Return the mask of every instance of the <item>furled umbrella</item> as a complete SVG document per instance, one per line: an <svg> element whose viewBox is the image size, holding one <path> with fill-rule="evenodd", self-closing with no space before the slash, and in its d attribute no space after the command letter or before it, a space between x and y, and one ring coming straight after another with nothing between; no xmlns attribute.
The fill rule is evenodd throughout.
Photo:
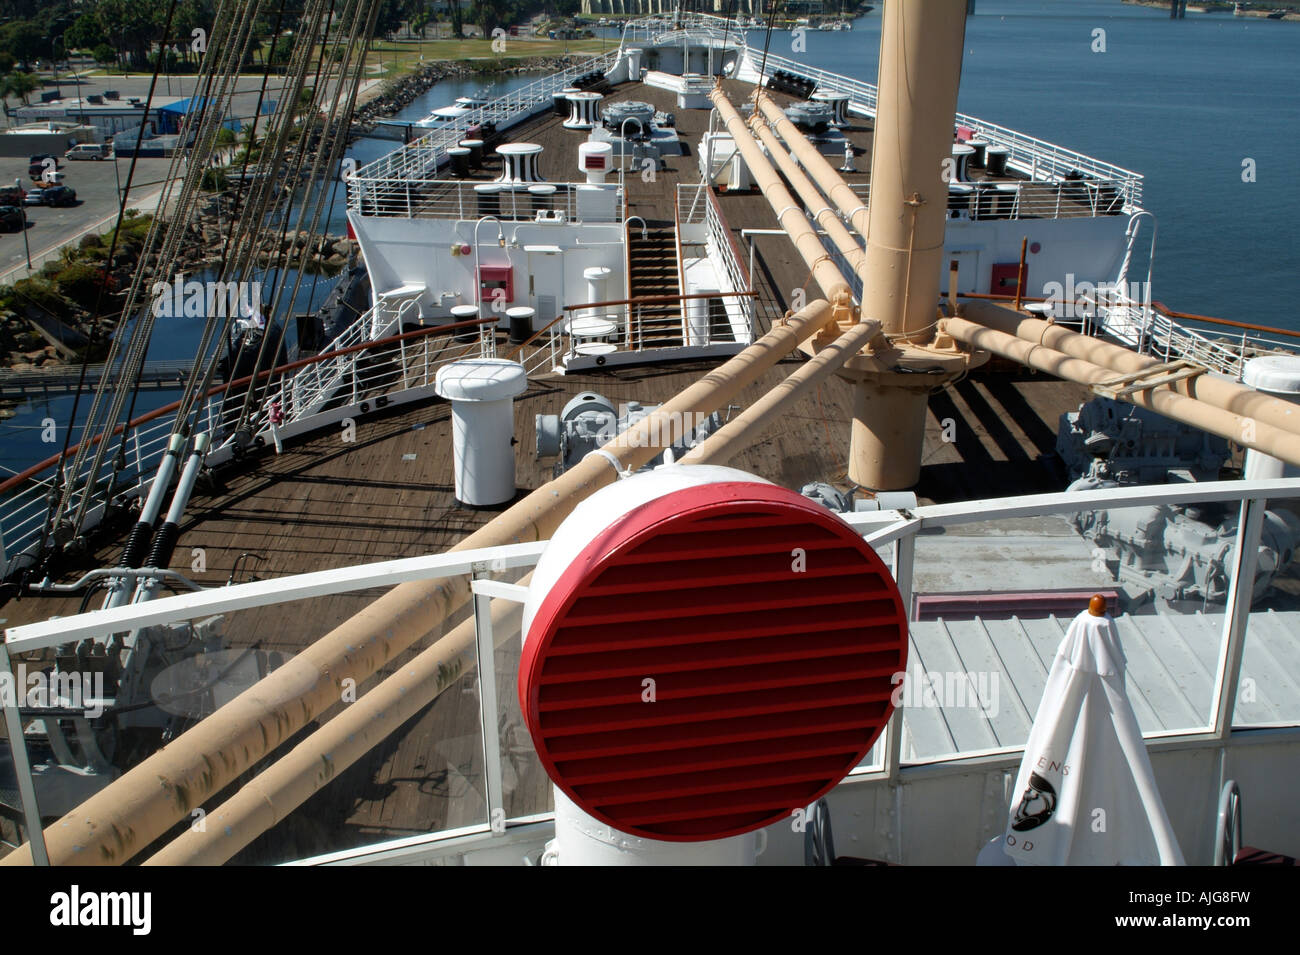
<svg viewBox="0 0 1300 955"><path fill-rule="evenodd" d="M1089 608L1072 622L1056 654L1033 723L1014 790L1001 850L1018 865L1181 865L1185 864L1158 790L1143 738L1125 689L1125 658L1114 621L1106 612L1105 598L1094 595Z"/></svg>

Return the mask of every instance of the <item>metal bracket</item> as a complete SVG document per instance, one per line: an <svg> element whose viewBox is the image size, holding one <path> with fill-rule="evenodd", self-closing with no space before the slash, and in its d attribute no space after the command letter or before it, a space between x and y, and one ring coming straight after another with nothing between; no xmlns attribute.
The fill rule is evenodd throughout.
<svg viewBox="0 0 1300 955"><path fill-rule="evenodd" d="M530 591L528 587L484 578L476 578L471 581L471 588L474 595L500 599L522 604L527 600Z"/></svg>

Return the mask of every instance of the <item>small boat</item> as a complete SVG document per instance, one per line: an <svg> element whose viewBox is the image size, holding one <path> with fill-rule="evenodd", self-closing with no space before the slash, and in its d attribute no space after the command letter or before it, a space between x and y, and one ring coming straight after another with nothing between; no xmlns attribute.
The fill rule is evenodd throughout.
<svg viewBox="0 0 1300 955"><path fill-rule="evenodd" d="M480 109L488 105L489 100L479 97L463 96L456 99L452 105L433 110L428 116L413 125L422 127L437 128L451 124L464 115L476 109Z"/></svg>

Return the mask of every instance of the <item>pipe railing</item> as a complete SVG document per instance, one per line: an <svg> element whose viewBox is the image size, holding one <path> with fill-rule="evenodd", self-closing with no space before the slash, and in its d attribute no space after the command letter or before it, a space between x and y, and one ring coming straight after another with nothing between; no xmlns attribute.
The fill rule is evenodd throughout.
<svg viewBox="0 0 1300 955"><path fill-rule="evenodd" d="M1086 183L1114 188L1122 197L1127 212L1141 205L1143 176L1131 170L1093 158L1084 154L963 113L956 113L956 124L970 129L974 135L996 146L1008 149L1008 166L1022 172L1035 182L1063 182L1082 186ZM770 52L766 53L766 70L760 74L757 61L762 53L749 50L739 74L740 78L755 82L765 82L779 70L813 80L819 91L843 92L850 94L850 109L873 119L876 113L877 89L873 84L844 77ZM1084 173L1086 180L1066 180L1071 173Z"/></svg>

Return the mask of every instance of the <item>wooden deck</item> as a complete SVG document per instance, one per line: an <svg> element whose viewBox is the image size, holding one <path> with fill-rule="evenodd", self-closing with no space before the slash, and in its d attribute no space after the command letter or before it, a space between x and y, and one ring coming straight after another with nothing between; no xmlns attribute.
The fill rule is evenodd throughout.
<svg viewBox="0 0 1300 955"><path fill-rule="evenodd" d="M224 585L241 553L259 555L242 569L264 578L443 551L491 518L494 512L464 508L454 501L450 409L443 401L433 400L360 417L352 442L341 430L319 433L211 476L200 488L189 508L172 567L204 585ZM471 676L436 700L314 798L237 857L238 863L274 862L483 820L478 704ZM1058 417L1088 399L1087 389L1026 373L977 373L931 397L919 494L926 501L951 501L1062 489L1053 454ZM730 462L734 466L789 487L822 480L844 487L852 387L834 378L784 413L755 444ZM615 402L661 403L696 380L712 363L624 368L589 374L539 378L515 403L518 489L521 496L550 479L553 461L534 459L535 414L558 413L571 396L592 389ZM376 594L360 593L230 614L225 633L233 646L296 653L368 604ZM543 811L549 803L549 783L533 759L514 699L518 638L497 657L509 815ZM656 226L672 226L676 183L699 181L694 147L707 122L707 111L679 111L676 120L687 155L672 157L653 180L628 176L629 210ZM772 308L782 311L808 274L784 239L757 242L755 276ZM541 172L551 180L577 178L576 149L586 136L561 129L559 119L549 115L510 133L510 140L538 142L547 148ZM738 240L741 228L776 228L776 221L764 198L755 194L722 196L721 208ZM78 598L26 598L0 605L0 616L10 625L76 613ZM737 398L736 408L746 407L799 366L794 357L776 367ZM671 94L638 85L620 87L609 97L646 100L675 112ZM64 577L117 562L121 540L106 545ZM871 130L864 126L849 132L858 148L869 150ZM747 86L728 83L733 101L743 100ZM394 671L415 649L386 669Z"/></svg>

